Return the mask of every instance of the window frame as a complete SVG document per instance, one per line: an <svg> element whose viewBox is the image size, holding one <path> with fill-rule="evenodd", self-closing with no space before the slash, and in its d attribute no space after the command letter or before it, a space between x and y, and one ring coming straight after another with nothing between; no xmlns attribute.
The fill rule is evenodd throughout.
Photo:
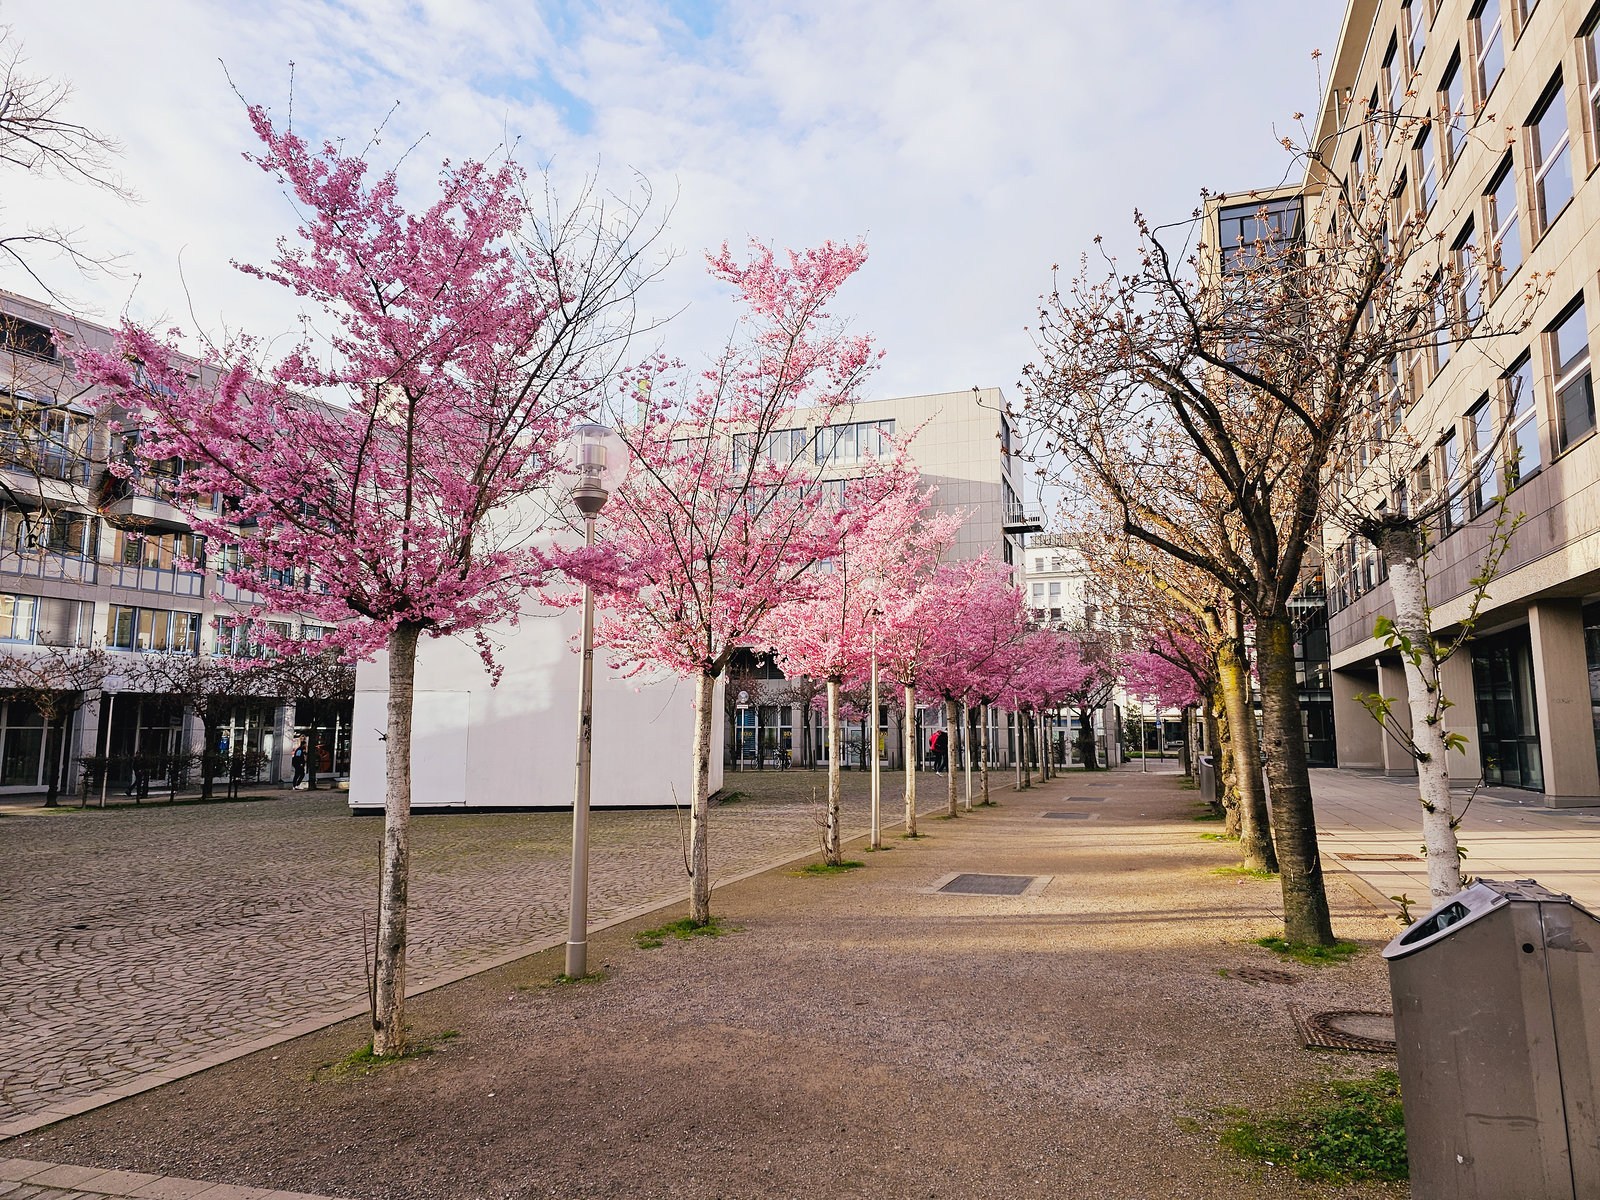
<svg viewBox="0 0 1600 1200"><path fill-rule="evenodd" d="M1535 382L1531 348L1524 350L1500 377L1499 381L1506 417L1505 487L1508 493L1542 471L1544 456L1544 441L1539 423L1538 391ZM1513 458L1513 448L1520 450L1525 443L1521 432L1531 423L1533 446L1538 456L1530 470L1525 467L1519 453ZM1525 379L1525 389L1519 391L1514 383L1520 375Z"/></svg>
<svg viewBox="0 0 1600 1200"><path fill-rule="evenodd" d="M1520 268L1526 256L1521 236L1523 207L1518 188L1519 177L1514 152L1508 148L1507 153L1489 177L1489 181L1482 195L1486 213L1485 230L1490 234L1488 260L1489 268L1484 274L1492 282L1491 301L1501 293ZM1508 218L1500 212L1499 202L1502 184L1510 183L1510 195L1516 202ZM1508 238L1507 225L1515 236L1516 260L1508 269L1505 265L1504 247Z"/></svg>
<svg viewBox="0 0 1600 1200"><path fill-rule="evenodd" d="M1595 433L1596 418L1591 367L1590 337L1585 299L1581 292L1546 328L1545 337L1551 385L1552 406L1555 417L1555 440L1557 457L1562 455ZM1586 377L1589 405L1589 425L1584 429L1569 436L1566 419L1565 394L1579 383L1581 377ZM1584 316L1584 349L1562 363L1558 333L1581 309Z"/></svg>
<svg viewBox="0 0 1600 1200"><path fill-rule="evenodd" d="M1469 14L1468 24L1473 63L1472 78L1478 94L1475 98L1477 108L1481 111L1505 73L1507 26L1504 0L1478 0ZM1490 48L1498 45L1499 64L1494 79L1487 79L1485 69L1485 58ZM1483 11L1492 4L1495 10L1495 21L1486 34L1482 22Z"/></svg>
<svg viewBox="0 0 1600 1200"><path fill-rule="evenodd" d="M1523 140L1527 153L1530 202L1527 208L1537 221L1535 245L1571 204L1575 196L1576 180L1573 174L1571 151L1572 145L1570 115L1566 110L1564 79L1559 69L1536 103L1523 127ZM1548 210L1545 187L1557 164L1565 157L1567 196L1553 213ZM1560 110L1563 122L1561 135L1556 141L1556 145L1548 150L1544 147L1539 128L1546 116L1554 110Z"/></svg>

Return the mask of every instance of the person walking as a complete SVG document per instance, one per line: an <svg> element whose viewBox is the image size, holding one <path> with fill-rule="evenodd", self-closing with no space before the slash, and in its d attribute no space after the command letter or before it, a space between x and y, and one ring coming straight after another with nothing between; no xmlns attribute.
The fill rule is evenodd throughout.
<svg viewBox="0 0 1600 1200"><path fill-rule="evenodd" d="M948 738L945 730L939 729L931 736L930 745L935 773L943 774L947 768L948 762Z"/></svg>
<svg viewBox="0 0 1600 1200"><path fill-rule="evenodd" d="M291 763L293 770L293 787L297 790L303 790L307 784L304 783L307 761L306 739L302 736L297 739L291 757Z"/></svg>

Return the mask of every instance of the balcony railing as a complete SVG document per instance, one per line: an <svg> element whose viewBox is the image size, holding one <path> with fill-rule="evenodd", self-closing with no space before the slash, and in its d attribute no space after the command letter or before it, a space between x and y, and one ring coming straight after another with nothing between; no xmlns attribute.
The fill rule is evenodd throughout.
<svg viewBox="0 0 1600 1200"><path fill-rule="evenodd" d="M58 580L94 584L98 579L98 564L94 559L48 551L39 551L20 554L13 551L0 551L0 572L34 578Z"/></svg>
<svg viewBox="0 0 1600 1200"><path fill-rule="evenodd" d="M204 594L204 573L141 565L112 564L108 566L107 582L114 586L155 592L182 597L198 597Z"/></svg>
<svg viewBox="0 0 1600 1200"><path fill-rule="evenodd" d="M1019 506L1006 505L1002 523L1004 531L1008 534L1042 532L1044 528L1043 515L1037 512L1030 512Z"/></svg>

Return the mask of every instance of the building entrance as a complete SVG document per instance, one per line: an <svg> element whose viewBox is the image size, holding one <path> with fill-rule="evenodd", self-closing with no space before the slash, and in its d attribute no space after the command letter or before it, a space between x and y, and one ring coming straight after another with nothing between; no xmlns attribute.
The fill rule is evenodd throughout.
<svg viewBox="0 0 1600 1200"><path fill-rule="evenodd" d="M1541 791L1544 785L1530 637L1526 626L1472 642L1472 664L1484 782Z"/></svg>

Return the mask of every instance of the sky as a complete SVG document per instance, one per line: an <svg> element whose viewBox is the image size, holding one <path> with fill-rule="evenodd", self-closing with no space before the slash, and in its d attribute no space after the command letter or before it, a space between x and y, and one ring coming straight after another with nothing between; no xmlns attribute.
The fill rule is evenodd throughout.
<svg viewBox="0 0 1600 1200"><path fill-rule="evenodd" d="M252 145L241 98L267 107L307 135L363 145L383 126L372 162L399 166L405 195L426 204L440 160L488 157L510 139L524 165L548 169L558 196L573 196L587 177L621 196L649 190L667 224L659 247L671 260L644 299L645 317L672 317L650 343L694 364L720 348L737 316L726 288L706 278L704 253L725 241L797 247L863 237L871 257L831 308L886 352L866 398L999 386L1015 401L1040 294L1050 287L1052 264L1071 268L1099 236L1125 253L1136 207L1158 222L1185 218L1205 188L1228 191L1279 182L1289 165L1273 131L1319 103L1313 49L1333 52L1343 0L903 0L721 3L717 0L269 0L0 0L0 18L22 41L33 69L73 81L72 114L123 143L119 167L135 202L54 181L4 178L2 219L9 228L46 220L76 228L91 251L121 255L119 274L82 279L61 263L43 263L45 277L86 317L276 335L294 329L296 304L273 285L239 274L232 261L265 263L295 214L276 184L241 157ZM40 287L14 268L0 268L0 287L38 296Z"/></svg>

